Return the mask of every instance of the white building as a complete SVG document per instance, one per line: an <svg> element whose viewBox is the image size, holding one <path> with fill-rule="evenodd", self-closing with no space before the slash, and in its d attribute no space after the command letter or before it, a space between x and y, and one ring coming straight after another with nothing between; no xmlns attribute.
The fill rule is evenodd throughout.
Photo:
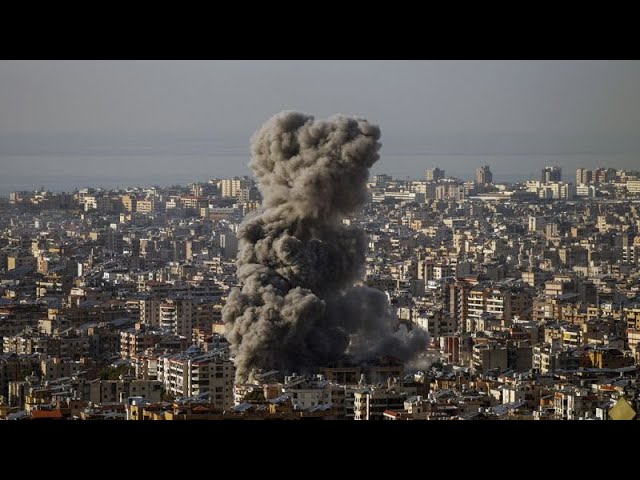
<svg viewBox="0 0 640 480"><path fill-rule="evenodd" d="M193 397L209 393L209 398L216 408L225 409L231 408L235 402L233 392L235 373L235 368L225 349L217 350L202 354L198 348L193 348L184 353L159 357L157 370L158 380L163 383L167 392L177 397Z"/></svg>
<svg viewBox="0 0 640 480"><path fill-rule="evenodd" d="M629 180L626 185L627 191L631 194L640 194L640 180Z"/></svg>
<svg viewBox="0 0 640 480"><path fill-rule="evenodd" d="M596 187L592 185L578 185L576 188L576 196L581 197L594 198L596 195Z"/></svg>

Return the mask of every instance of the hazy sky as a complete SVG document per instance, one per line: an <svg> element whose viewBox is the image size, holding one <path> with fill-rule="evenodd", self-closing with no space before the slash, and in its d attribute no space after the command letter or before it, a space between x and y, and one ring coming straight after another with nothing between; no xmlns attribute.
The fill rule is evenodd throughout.
<svg viewBox="0 0 640 480"><path fill-rule="evenodd" d="M513 154L640 153L640 62L636 61L0 61L0 165L10 162L8 155L34 153L34 135L71 134L96 140L94 135L161 136L207 139L227 140L238 155L248 154L248 137L269 116L284 109L301 110L320 117L335 113L358 114L382 126L383 154L473 154ZM145 152L151 154L167 149L166 145L146 139ZM396 165L404 172L417 172L425 166L415 162ZM214 156L219 145L199 152ZM101 153L108 154L109 142L100 143ZM50 147L47 143L36 152L43 156ZM386 169L393 171L394 163L386 163ZM73 154L70 142L64 152ZM124 146L114 141L114 150Z"/></svg>
<svg viewBox="0 0 640 480"><path fill-rule="evenodd" d="M338 112L359 114L378 122L388 131L463 133L469 132L570 133L612 132L640 133L640 62L602 61L94 61L0 61L0 130L5 133L24 132L122 132L131 133L150 132L171 133L242 132L254 129L272 114L284 109L298 109L322 116Z"/></svg>

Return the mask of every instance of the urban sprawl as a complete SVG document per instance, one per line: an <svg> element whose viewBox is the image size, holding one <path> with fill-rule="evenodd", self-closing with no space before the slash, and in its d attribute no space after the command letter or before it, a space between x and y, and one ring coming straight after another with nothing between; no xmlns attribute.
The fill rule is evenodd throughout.
<svg viewBox="0 0 640 480"><path fill-rule="evenodd" d="M366 364L336 363L314 372L263 371L252 384L236 383L233 356L224 335L221 312L230 289L238 284L235 263L238 247L236 232L244 217L260 208L261 194L251 178L214 179L184 186L114 189L86 188L70 193L16 191L0 201L0 419L163 420L289 419L370 420L635 419L639 407L640 317L640 173L609 168L577 169L575 179L566 180L559 166L544 167L539 180L510 184L494 183L490 167L482 166L475 171L475 182L449 177L439 168L428 169L423 180L401 180L378 174L369 180L370 202L343 223L364 229L369 239L364 285L385 292L399 328L426 330L430 345L413 361L405 364L388 355Z"/></svg>

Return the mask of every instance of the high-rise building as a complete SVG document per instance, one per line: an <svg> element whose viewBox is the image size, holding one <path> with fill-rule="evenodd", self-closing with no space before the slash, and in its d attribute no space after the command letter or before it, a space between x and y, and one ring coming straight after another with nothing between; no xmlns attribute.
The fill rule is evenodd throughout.
<svg viewBox="0 0 640 480"><path fill-rule="evenodd" d="M485 165L476 169L476 184L484 185L485 184L491 184L493 180L491 171L489 166Z"/></svg>
<svg viewBox="0 0 640 480"><path fill-rule="evenodd" d="M608 183L615 180L616 176L616 170L612 168L597 168L593 173L593 181L597 183Z"/></svg>
<svg viewBox="0 0 640 480"><path fill-rule="evenodd" d="M453 182L449 183L448 182L444 182L437 185L435 193L436 199L441 200L455 200L457 201L465 199L465 190L462 184Z"/></svg>
<svg viewBox="0 0 640 480"><path fill-rule="evenodd" d="M224 232L219 235L219 241L223 256L226 258L233 258L237 255L238 247L238 241L236 235L232 232Z"/></svg>
<svg viewBox="0 0 640 480"><path fill-rule="evenodd" d="M632 194L636 194L640 193L640 180L628 180L626 184L627 191Z"/></svg>
<svg viewBox="0 0 640 480"><path fill-rule="evenodd" d="M135 196L127 194L121 197L121 201L125 210L129 212L132 212L136 211L136 206L137 200Z"/></svg>
<svg viewBox="0 0 640 480"><path fill-rule="evenodd" d="M174 396L185 397L191 397L209 393L209 400L215 408L228 409L233 406L233 384L235 373L235 367L224 350L216 350L204 353L195 348L194 351L177 354L160 356L158 363L158 380L163 383L166 391Z"/></svg>
<svg viewBox="0 0 640 480"><path fill-rule="evenodd" d="M160 323L160 304L162 303L160 299L146 298L148 299L139 299L139 312L140 322L145 325L150 326L158 326Z"/></svg>
<svg viewBox="0 0 640 480"><path fill-rule="evenodd" d="M242 190L251 187L251 182L248 178L244 177L233 177L235 178L225 179L221 180L219 184L219 188L222 197L229 198L238 198Z"/></svg>
<svg viewBox="0 0 640 480"><path fill-rule="evenodd" d="M393 180L391 176L386 174L378 174L373 176L373 181L377 187L384 187L390 182Z"/></svg>
<svg viewBox="0 0 640 480"><path fill-rule="evenodd" d="M189 184L190 191L193 196L203 196L204 194L204 189L202 184L195 182L197 183L193 183Z"/></svg>
<svg viewBox="0 0 640 480"><path fill-rule="evenodd" d="M462 279L457 279L449 284L449 311L455 320L456 328L461 328L463 332L466 332L466 318L468 310L468 298L472 285L468 282Z"/></svg>
<svg viewBox="0 0 640 480"><path fill-rule="evenodd" d="M151 348L161 340L161 335L156 331L146 329L146 326L139 323L136 326L135 330L120 332L120 354L123 359L132 358L141 355L146 349Z"/></svg>
<svg viewBox="0 0 640 480"><path fill-rule="evenodd" d="M576 196L581 197L595 198L596 196L596 187L592 185L584 185L584 184L576 187Z"/></svg>
<svg viewBox="0 0 640 480"><path fill-rule="evenodd" d="M441 169L437 168L433 168L431 169L427 169L425 172L425 179L428 181L437 181L441 180L445 178L445 171Z"/></svg>
<svg viewBox="0 0 640 480"><path fill-rule="evenodd" d="M562 171L561 167L557 166L545 166L542 170L541 181L545 183L554 182L560 182L562 175Z"/></svg>
<svg viewBox="0 0 640 480"><path fill-rule="evenodd" d="M160 321L160 326L175 334L191 338L193 324L192 320L193 302L189 299L168 299L159 306Z"/></svg>
<svg viewBox="0 0 640 480"><path fill-rule="evenodd" d="M585 185L589 184L593 182L593 172L590 170L583 168L578 168L576 174L576 185Z"/></svg>

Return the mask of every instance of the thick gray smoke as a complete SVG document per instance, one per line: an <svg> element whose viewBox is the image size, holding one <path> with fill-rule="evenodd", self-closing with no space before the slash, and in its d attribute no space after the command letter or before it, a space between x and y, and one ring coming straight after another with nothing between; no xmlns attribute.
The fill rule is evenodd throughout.
<svg viewBox="0 0 640 480"><path fill-rule="evenodd" d="M339 116L321 122L303 113L283 112L269 119L252 138L252 160L250 165L259 183L263 201L260 211L243 222L238 231L239 245L237 273L243 289L232 289L222 314L237 369L236 382L251 381L258 372L273 369L288 373L313 371L348 356L359 362L381 355L392 355L406 361L426 346L426 335L418 331L395 330L386 295L376 290L352 285L364 275L366 239L362 231L342 224L342 218L363 205L367 197L366 183L369 169L378 158L380 128L363 119Z"/></svg>

